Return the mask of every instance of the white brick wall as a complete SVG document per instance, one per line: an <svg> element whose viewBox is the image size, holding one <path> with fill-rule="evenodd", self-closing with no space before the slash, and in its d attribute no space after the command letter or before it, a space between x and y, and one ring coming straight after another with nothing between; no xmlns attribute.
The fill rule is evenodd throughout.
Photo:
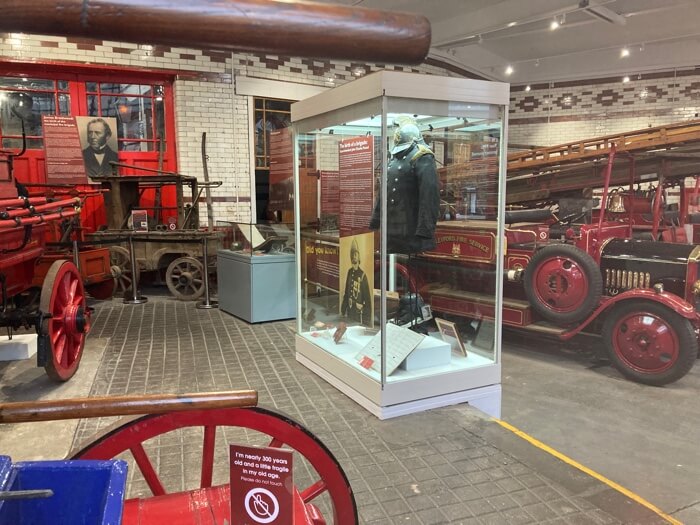
<svg viewBox="0 0 700 525"><path fill-rule="evenodd" d="M457 76L438 67L425 65L412 68L287 57L250 55L105 41L97 41L40 35L0 34L0 59L86 63L152 70L163 70L204 73L202 80L177 79L174 84L178 170L184 174L202 177L201 134L207 132L208 167L211 180L223 180L223 185L213 191L213 195L223 201L214 203L215 219L220 220L248 221L251 217L250 118L248 96L236 96L231 78L235 75L329 87L353 80L352 67L361 66L368 72L384 69L395 69L447 76ZM206 221L206 211L203 205L200 210L201 221ZM336 143L334 160L329 161L337 166L337 147Z"/></svg>

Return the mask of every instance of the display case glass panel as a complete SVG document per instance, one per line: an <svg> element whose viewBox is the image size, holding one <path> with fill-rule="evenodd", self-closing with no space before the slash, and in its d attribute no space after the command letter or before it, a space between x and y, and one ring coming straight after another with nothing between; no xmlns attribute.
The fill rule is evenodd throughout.
<svg viewBox="0 0 700 525"><path fill-rule="evenodd" d="M269 221L261 221L254 223L223 221L217 221L217 229L225 231L223 246L230 251L253 256L291 254L295 254L294 224L281 223Z"/></svg>
<svg viewBox="0 0 700 525"><path fill-rule="evenodd" d="M302 107L303 119L297 120L292 106L297 161L314 150L318 181L317 221L297 221L299 313L297 319L297 358L383 418L388 417L385 409L412 410L406 405L441 396L445 404L448 395L500 383L499 329L502 264L499 241L502 237L500 186L504 173L506 96L487 103L482 95L476 102L460 99L460 90L452 91L458 99L429 100L404 95L405 88L395 90L402 96L388 96L392 85L414 79L419 86L427 82L424 76L380 74L378 96L346 105L343 92L334 98L331 92L320 95L317 107L339 106L314 116L309 103ZM364 79L370 93L372 80ZM478 82L486 92L488 83Z"/></svg>

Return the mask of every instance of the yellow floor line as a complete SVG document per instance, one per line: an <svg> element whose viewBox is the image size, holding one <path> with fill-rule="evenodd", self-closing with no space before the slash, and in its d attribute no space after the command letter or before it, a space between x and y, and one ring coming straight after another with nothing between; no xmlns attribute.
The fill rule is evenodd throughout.
<svg viewBox="0 0 700 525"><path fill-rule="evenodd" d="M620 485L583 465L561 453L515 427L504 421L494 418L493 420L501 426L538 448L554 456L569 465L581 471L598 480L647 508L673 525L683 525L683 523L670 516L654 505L640 496Z"/></svg>

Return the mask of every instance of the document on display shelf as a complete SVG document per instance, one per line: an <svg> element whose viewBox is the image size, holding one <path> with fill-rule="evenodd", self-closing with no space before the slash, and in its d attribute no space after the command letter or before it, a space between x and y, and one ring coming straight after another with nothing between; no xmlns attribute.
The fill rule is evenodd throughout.
<svg viewBox="0 0 700 525"><path fill-rule="evenodd" d="M250 226L250 231L247 231L247 225L238 226L241 232L253 249L257 249L257 247L264 243L266 239L262 235L259 231L256 225L252 224Z"/></svg>
<svg viewBox="0 0 700 525"><path fill-rule="evenodd" d="M387 376L393 373L396 369L423 340L425 336L391 323L387 323L386 328L386 372ZM381 331L372 337L370 341L356 356L357 361L363 368L375 370L381 374Z"/></svg>

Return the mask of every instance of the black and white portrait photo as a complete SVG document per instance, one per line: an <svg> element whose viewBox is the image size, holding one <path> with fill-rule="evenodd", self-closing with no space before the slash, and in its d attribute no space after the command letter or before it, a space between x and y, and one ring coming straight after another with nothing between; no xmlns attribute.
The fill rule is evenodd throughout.
<svg viewBox="0 0 700 525"><path fill-rule="evenodd" d="M113 168L110 162L118 162L117 120L112 117L75 117L80 135L80 140L87 177L98 178L112 175Z"/></svg>

